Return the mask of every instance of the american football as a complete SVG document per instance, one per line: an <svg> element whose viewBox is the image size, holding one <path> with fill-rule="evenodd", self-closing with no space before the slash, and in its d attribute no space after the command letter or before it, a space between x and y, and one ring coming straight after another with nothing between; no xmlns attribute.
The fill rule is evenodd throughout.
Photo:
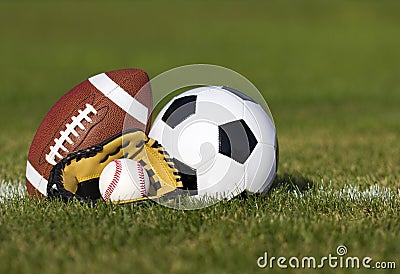
<svg viewBox="0 0 400 274"><path fill-rule="evenodd" d="M150 88L141 89L149 80L147 73L139 69L122 69L95 75L77 85L56 102L46 115L39 127L29 149L26 171L26 182L27 190L30 195L46 196L47 181L51 170L60 160L70 153L93 146L121 132L124 127L138 128L147 132L149 126L147 122L152 108L152 97ZM125 119L127 112L129 119Z"/></svg>

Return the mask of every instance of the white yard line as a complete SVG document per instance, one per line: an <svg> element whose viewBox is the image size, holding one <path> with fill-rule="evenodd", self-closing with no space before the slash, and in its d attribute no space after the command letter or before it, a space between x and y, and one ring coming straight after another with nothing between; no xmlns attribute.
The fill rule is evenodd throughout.
<svg viewBox="0 0 400 274"><path fill-rule="evenodd" d="M324 183L320 185L313 191L312 195L317 195L321 197L338 199L342 199L354 201L360 201L383 200L389 200L395 197L400 197L400 188L396 190L377 184L366 186L353 185L345 184L342 188L338 188L332 187L333 183L330 182L326 184ZM303 192L293 191L294 195L301 198L307 195L307 192Z"/></svg>
<svg viewBox="0 0 400 274"><path fill-rule="evenodd" d="M376 184L365 187L355 186L347 184L340 188L333 187L331 183L324 183L314 190L310 190L315 193L293 191L293 196L301 198L309 194L314 195L316 194L322 198L345 199L345 200L358 201L385 200L389 200L396 197L400 198L400 187L397 191L387 187ZM9 181L0 180L0 203L8 201L12 199L25 197L27 195L25 182Z"/></svg>
<svg viewBox="0 0 400 274"><path fill-rule="evenodd" d="M339 191L339 196L352 200L370 200L379 199L388 200L400 194L400 189L398 189L397 193L391 189L377 184L376 184L369 186L367 189L361 190L358 186L346 185Z"/></svg>
<svg viewBox="0 0 400 274"><path fill-rule="evenodd" d="M7 181L1 180L0 185L0 203L6 202L7 200L24 197L27 194L26 187L25 183L14 181Z"/></svg>

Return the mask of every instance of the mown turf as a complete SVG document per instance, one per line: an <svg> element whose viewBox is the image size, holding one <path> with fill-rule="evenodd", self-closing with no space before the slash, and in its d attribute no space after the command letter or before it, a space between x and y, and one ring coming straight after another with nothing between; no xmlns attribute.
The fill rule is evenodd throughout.
<svg viewBox="0 0 400 274"><path fill-rule="evenodd" d="M120 273L244 273L271 272L278 269L258 269L255 261L267 251L272 256L309 256L322 257L335 252L338 245L346 245L350 256L370 256L376 261L395 261L399 269L400 149L400 85L398 79L400 68L400 29L399 4L394 1L337 1L333 2L311 1L292 3L287 1L253 2L168 2L154 1L135 3L129 1L63 2L35 1L18 3L2 1L0 5L0 95L0 182L23 183L27 151L36 129L49 108L60 96L82 80L97 73L125 67L138 67L147 71L151 77L176 66L193 63L212 63L228 67L248 77L262 92L274 115L280 142L280 168L275 188L265 197L242 197L201 210L185 212L172 210L152 203L119 207L101 204L93 208L79 205L44 201L38 203L27 198L14 199L0 203L0 273L53 273L57 272ZM327 273L352 272L344 269L324 268Z"/></svg>

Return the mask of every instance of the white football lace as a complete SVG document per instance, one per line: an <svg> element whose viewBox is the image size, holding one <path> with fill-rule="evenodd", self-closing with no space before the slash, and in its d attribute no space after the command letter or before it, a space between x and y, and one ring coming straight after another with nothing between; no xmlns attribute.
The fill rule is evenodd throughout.
<svg viewBox="0 0 400 274"><path fill-rule="evenodd" d="M80 136L75 129L78 127L82 130L86 130L83 124L82 125L83 119L92 124L92 119L88 116L91 112L96 115L97 113L96 109L90 104L86 104L86 108L83 110L78 110L79 114L78 116L72 116L72 123L66 124L66 131L60 131L60 138L53 139L55 143L54 146L50 146L50 152L46 156L46 161L52 165L56 165L56 160L55 162L56 157L60 159L64 158L59 152L60 149L65 152L69 152L67 148L64 145L65 141L72 145L73 143L70 137L71 134L76 137Z"/></svg>

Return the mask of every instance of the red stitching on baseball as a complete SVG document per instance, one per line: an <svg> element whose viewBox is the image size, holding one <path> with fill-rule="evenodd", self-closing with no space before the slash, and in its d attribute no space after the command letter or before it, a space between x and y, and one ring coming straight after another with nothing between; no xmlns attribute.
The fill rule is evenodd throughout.
<svg viewBox="0 0 400 274"><path fill-rule="evenodd" d="M138 161L137 166L137 168L139 180L139 184L140 188L141 197L145 197L147 195L145 187L145 182L143 169L141 164Z"/></svg>
<svg viewBox="0 0 400 274"><path fill-rule="evenodd" d="M107 188L103 196L104 200L107 201L109 200L110 196L115 189L120 179L121 174L122 172L122 168L121 161L119 160L115 160L116 168L116 170L114 174L113 179L109 186Z"/></svg>

